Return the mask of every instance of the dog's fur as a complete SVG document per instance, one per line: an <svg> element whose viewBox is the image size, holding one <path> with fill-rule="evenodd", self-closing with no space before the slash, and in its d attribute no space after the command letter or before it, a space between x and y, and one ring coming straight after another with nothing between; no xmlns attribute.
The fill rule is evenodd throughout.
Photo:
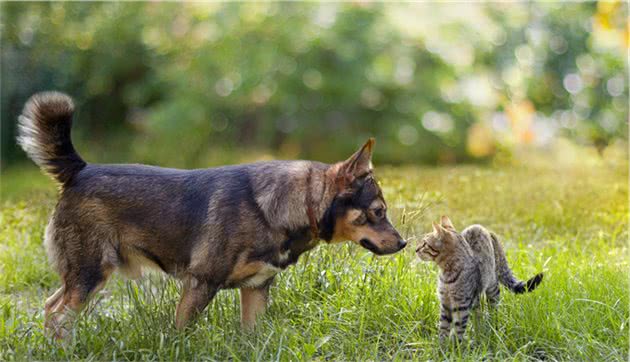
<svg viewBox="0 0 630 362"><path fill-rule="evenodd" d="M88 164L77 154L71 142L70 133L74 108L72 100L62 93L48 92L34 95L26 104L19 120L19 143L34 162L60 184L60 198L46 230L45 243L50 260L64 283L45 303L46 325L59 337L66 336L72 318L105 283L114 270L118 270L131 277L139 277L144 266L157 268L183 281L182 297L176 311L176 326L181 329L198 313L203 310L220 288L241 288L241 323L246 328L253 328L257 316L265 309L270 285L276 273L297 261L300 255L316 246L320 239L330 242L351 240L377 254L388 254L402 249L406 244L386 217L386 203L371 170L372 139L346 161L330 165L311 161L276 161L194 170L169 169L142 165L110 165Z"/></svg>

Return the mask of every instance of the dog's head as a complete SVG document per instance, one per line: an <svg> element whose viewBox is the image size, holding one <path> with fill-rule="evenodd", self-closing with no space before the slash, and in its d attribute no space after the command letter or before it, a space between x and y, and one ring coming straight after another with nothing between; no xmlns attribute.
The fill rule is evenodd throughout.
<svg viewBox="0 0 630 362"><path fill-rule="evenodd" d="M374 139L370 139L354 154L347 160L333 166L335 182L338 191L324 217L324 224L328 226L328 230L324 230L324 239L334 242L350 240L378 255L391 254L403 249L407 244L393 226L387 216L387 205L383 197L381 189L373 175L371 161Z"/></svg>

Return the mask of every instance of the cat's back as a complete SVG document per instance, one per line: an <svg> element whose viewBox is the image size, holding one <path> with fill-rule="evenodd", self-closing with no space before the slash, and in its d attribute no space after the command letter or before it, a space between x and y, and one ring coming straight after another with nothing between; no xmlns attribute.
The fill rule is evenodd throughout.
<svg viewBox="0 0 630 362"><path fill-rule="evenodd" d="M483 226L476 224L468 227L462 231L462 235L468 243L473 252L473 253L480 263L480 267L482 274L482 278L490 282L495 279L495 274L496 276L494 249L490 232Z"/></svg>
<svg viewBox="0 0 630 362"><path fill-rule="evenodd" d="M491 236L490 231L481 225L477 224L467 226L461 233L468 243L475 253L476 252L486 253L488 252L493 256L493 249Z"/></svg>

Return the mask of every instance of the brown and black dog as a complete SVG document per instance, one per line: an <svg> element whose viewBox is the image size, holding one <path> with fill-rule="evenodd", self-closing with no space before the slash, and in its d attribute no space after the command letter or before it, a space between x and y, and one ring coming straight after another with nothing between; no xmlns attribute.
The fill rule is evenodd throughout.
<svg viewBox="0 0 630 362"><path fill-rule="evenodd" d="M71 98L61 93L49 92L34 95L26 104L19 120L19 143L32 160L61 185L59 200L45 232L45 244L50 260L64 283L45 303L46 325L58 337L64 337L70 329L72 318L105 283L114 270L118 270L131 277L140 276L143 266L157 268L183 281L183 291L176 313L176 327L182 328L209 303L218 290L225 288L241 288L241 322L244 328L253 328L257 316L265 310L269 288L275 274L297 261L300 255L316 246L321 239L330 242L350 240L379 255L397 252L407 245L387 218L387 206L371 168L372 138L348 160L330 165L311 161L276 161L194 170L179 170L132 164L112 165L88 164L75 152L70 135L74 106Z"/></svg>

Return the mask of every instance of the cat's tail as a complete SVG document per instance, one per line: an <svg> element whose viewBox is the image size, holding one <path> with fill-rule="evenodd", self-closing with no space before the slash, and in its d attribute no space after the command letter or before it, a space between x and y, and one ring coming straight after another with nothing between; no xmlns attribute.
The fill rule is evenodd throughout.
<svg viewBox="0 0 630 362"><path fill-rule="evenodd" d="M508 264L504 251L498 238L495 233L490 232L491 236L495 255L496 270L500 283L504 285L514 293L519 294L532 291L543 281L543 273L536 274L535 276L526 281L519 281L514 275Z"/></svg>

